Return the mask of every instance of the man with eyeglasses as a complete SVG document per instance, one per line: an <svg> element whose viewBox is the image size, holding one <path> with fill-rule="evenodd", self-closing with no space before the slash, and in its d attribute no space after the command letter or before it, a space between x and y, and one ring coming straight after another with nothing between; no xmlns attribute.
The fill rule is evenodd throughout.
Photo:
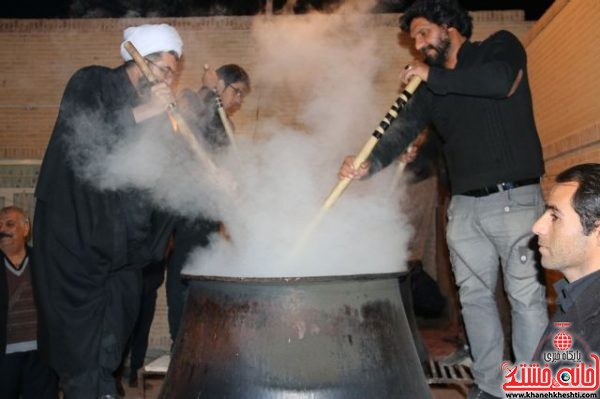
<svg viewBox="0 0 600 399"><path fill-rule="evenodd" d="M168 24L132 26L124 31L124 43L129 40L136 47L158 79L158 83L151 85L121 44L121 54L126 63L114 69L98 66L84 67L72 76L64 92L55 126L41 168L35 195L37 199L34 226L34 257L37 267L34 276L39 295L41 323L46 339L40 345L40 351L58 373L65 398L102 398L118 397L113 373L120 363L121 356L138 314L143 266L163 257L165 249L171 222L155 212L138 192L131 190L101 190L93 184L96 177L89 172L89 165L108 155L118 141L140 126L161 117L174 99L171 92L182 51L182 41L176 30Z"/></svg>
<svg viewBox="0 0 600 399"><path fill-rule="evenodd" d="M187 119L194 128L198 136L205 141L212 150L222 149L230 143L217 109L217 101L220 101L228 117L232 116L241 109L244 100L251 91L250 77L243 68L235 64L226 64L215 70L210 67L206 66L202 80L202 87L196 92L189 89L183 90L178 97L178 103L185 113Z"/></svg>
<svg viewBox="0 0 600 399"><path fill-rule="evenodd" d="M189 89L183 90L178 97L178 104L185 114L186 118L197 134L207 145L210 150L215 152L223 150L229 146L230 142L222 121L217 111L217 102L219 98L226 113L229 118L240 110L245 98L251 91L251 84L249 74L241 67L234 64L226 64L215 70L206 66L202 81L203 86L197 92ZM167 278L166 283L169 325L171 338L174 342L178 332L187 293L187 283L181 277L181 271L190 252L197 247L206 247L209 243L209 236L222 228L221 222L210 220L200 215L195 219L181 219L175 222L174 237L174 246L167 270Z"/></svg>

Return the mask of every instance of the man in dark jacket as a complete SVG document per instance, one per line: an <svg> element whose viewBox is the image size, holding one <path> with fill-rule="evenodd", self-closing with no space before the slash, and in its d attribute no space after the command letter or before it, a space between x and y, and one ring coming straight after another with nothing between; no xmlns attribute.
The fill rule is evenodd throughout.
<svg viewBox="0 0 600 399"><path fill-rule="evenodd" d="M37 199L34 223L35 259L38 267L34 275L39 291L41 314L49 344L39 347L58 374L66 398L97 398L103 395L116 396L116 386L112 374L117 367L138 313L141 284L141 267L163 257L170 227L166 219L154 212L142 194L133 190L100 189L95 185L92 164L109 152L117 142L141 124L164 116L168 105L174 101L171 91L182 50L182 42L177 32L169 24L134 26L125 30L124 40L133 42L160 83L150 86L140 70L121 45L121 53L126 63L115 69L97 66L86 67L76 72L70 80L64 92L57 120L44 159L35 193Z"/></svg>
<svg viewBox="0 0 600 399"><path fill-rule="evenodd" d="M30 230L29 220L23 210L13 205L0 210L0 260L3 266L0 272L0 397L7 399L58 399L57 377L50 367L41 359L37 350L38 342L38 315L34 289L31 277L31 271L34 267L31 255L32 249L26 245Z"/></svg>
<svg viewBox="0 0 600 399"><path fill-rule="evenodd" d="M497 308L495 290L500 262L503 271L504 287L511 304L513 347L517 362L529 361L547 322L544 286L540 284L534 251L528 246L532 236L530 228L541 212L543 203L539 182L544 169L541 147L534 121L525 50L517 38L507 31L498 31L482 42L471 42L472 22L467 12L454 0L417 0L405 12L401 20L401 28L409 33L425 62L414 60L400 73L404 84L417 75L423 82L383 136L368 161L356 169L352 165L354 157L347 157L340 171L340 177L359 178L377 171L391 163L425 126L433 125L442 138L452 196L448 211L447 241L462 308L462 313L474 362L472 368L476 384L469 393L468 398L492 398L502 396L503 331Z"/></svg>
<svg viewBox="0 0 600 399"><path fill-rule="evenodd" d="M223 118L218 111L219 105L223 108L226 118L225 123L231 124L230 118L241 109L244 101L251 91L251 84L249 75L241 66L234 64L226 64L214 70L207 65L202 80L202 87L197 91L187 89L182 91L178 97L178 104L184 110L186 118L194 129L201 140L205 141L211 150L216 151L225 147L230 144L225 128Z"/></svg>
<svg viewBox="0 0 600 399"><path fill-rule="evenodd" d="M542 265L547 269L560 271L565 278L555 284L558 307L540 342L534 358L539 363L553 365L555 359L552 354L570 349L584 351L583 355L594 353L600 356L600 163L575 165L559 174L546 202L546 210L533 226L533 232L537 235ZM561 333L571 336L570 348L556 346L556 336ZM579 360L588 362L589 358L583 357ZM562 367L566 367L564 362L556 362Z"/></svg>
<svg viewBox="0 0 600 399"><path fill-rule="evenodd" d="M235 64L227 64L219 67L216 71L207 66L202 80L203 86L197 91L187 89L182 91L178 97L178 103L198 138L203 141L212 152L220 152L231 144L223 122L230 123L229 118L241 109L244 100L251 90L251 84L249 75L243 68ZM222 231L223 227L219 222L200 216L194 219L182 218L175 222L173 252L168 264L166 285L169 327L172 340L176 339L179 329L187 294L188 284L181 276L181 271L191 252L196 248L209 246L209 235ZM225 116L220 115L218 111L219 104L223 108ZM223 116L228 120L223 121Z"/></svg>

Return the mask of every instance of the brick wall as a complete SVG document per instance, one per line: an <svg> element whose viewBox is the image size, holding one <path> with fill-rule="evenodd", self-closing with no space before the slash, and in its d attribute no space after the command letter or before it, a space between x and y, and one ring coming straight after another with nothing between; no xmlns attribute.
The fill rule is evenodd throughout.
<svg viewBox="0 0 600 399"><path fill-rule="evenodd" d="M524 39L528 54L530 83L532 88L536 121L543 147L546 171L543 181L544 191L547 193L555 176L563 170L575 164L590 162L600 162L600 101L598 97L600 90L600 48L598 38L600 34L600 27L597 22L600 17L600 2L596 0L556 0L554 4L532 28ZM548 287L562 277L559 272L546 271ZM554 298L553 290L549 289L550 300Z"/></svg>
<svg viewBox="0 0 600 399"><path fill-rule="evenodd" d="M85 65L96 64L115 66L121 63L118 50L124 28L131 25L159 21L150 19L22 20L0 20L0 69L2 73L1 84L3 95L0 100L0 139L3 144L0 149L0 158L21 159L42 157L55 119L60 99L66 82L75 70ZM250 32L253 17L209 17L203 18L184 18L160 20L174 25L184 39L184 68L179 87L197 87L201 77L202 65L207 62L217 66L226 63L238 63L244 66L252 76L257 62L257 49ZM371 23L379 38L382 67L376 83L381 94L381 108L383 114L396 95L399 68L412 58L408 49L398 46L398 14L373 15ZM293 104L276 98L272 101L261 95L261 81L255 81L253 94L235 120L240 133L252 134L260 130L260 119L273 115L292 117ZM474 13L475 23L474 38L483 38L499 28L506 28L523 37L531 25L523 20L522 12L503 12L487 11ZM274 18L300 19L305 17L285 15ZM269 98L278 97L271 92Z"/></svg>
<svg viewBox="0 0 600 399"><path fill-rule="evenodd" d="M600 26L598 22L600 15L600 2L596 0L557 0L541 19L533 27L524 40L529 58L529 75L534 98L536 121L543 145L547 171L544 181L544 186L547 191L555 175L566 168L578 163L591 162L600 162L600 101L598 95L600 91Z"/></svg>
<svg viewBox="0 0 600 399"><path fill-rule="evenodd" d="M253 17L212 17L208 18L148 19L27 20L0 20L0 63L2 95L0 99L0 158L3 162L0 169L0 181L10 176L13 185L27 187L28 201L36 171L25 169L18 163L25 159L33 159L29 164L35 164L43 155L56 115L60 98L66 82L73 72L83 66L91 64L114 66L120 64L118 49L123 29L127 26L153 22L166 22L175 26L184 39L184 68L179 87L196 87L201 77L203 64L207 62L217 66L226 63L238 63L245 67L254 79L254 93L246 100L243 110L234 118L239 133L253 135L261 131L260 124L266 117L277 115L280 120L294 124L294 102L272 90L264 96L265 84L255 77L257 48L250 33ZM378 105L383 115L397 95L399 71L412 57L404 39L398 37L398 14L372 15L369 24L377 33L381 67L375 85L380 95ZM474 13L474 40L480 40L499 29L508 29L520 37L526 36L532 24L523 20L523 13L519 11L484 11ZM161 289L150 339L150 346L168 349L170 344L166 319L166 306L163 288ZM16 196L6 188L7 196L1 199L7 204L26 197ZM307 17L285 15L272 18L302 19ZM536 89L544 84L536 82ZM380 120L373 120L374 128ZM542 128L547 125L540 121ZM545 117L543 112L537 116Z"/></svg>

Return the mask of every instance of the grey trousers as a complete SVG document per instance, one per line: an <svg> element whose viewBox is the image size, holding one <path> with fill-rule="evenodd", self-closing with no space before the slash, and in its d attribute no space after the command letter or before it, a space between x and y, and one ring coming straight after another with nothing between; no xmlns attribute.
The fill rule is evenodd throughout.
<svg viewBox="0 0 600 399"><path fill-rule="evenodd" d="M539 185L530 185L477 198L459 195L453 196L448 211L447 239L455 279L458 286L463 317L474 363L472 369L476 384L483 390L496 396L502 396L503 375L501 371L504 343L503 331L495 298L495 291L500 263L503 271L504 288L511 306L512 334L513 349L517 363L530 361L548 320L544 286L540 283L541 269L536 260L537 247L533 241L532 225L542 212L544 204Z"/></svg>

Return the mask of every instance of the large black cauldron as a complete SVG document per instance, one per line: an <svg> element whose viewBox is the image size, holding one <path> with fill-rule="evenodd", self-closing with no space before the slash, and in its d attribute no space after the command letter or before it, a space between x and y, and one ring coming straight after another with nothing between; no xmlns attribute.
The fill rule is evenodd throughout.
<svg viewBox="0 0 600 399"><path fill-rule="evenodd" d="M233 398L264 399L281 398L340 399L431 398L406 319L399 290L397 274L278 279L221 278L190 276L190 290L179 335L175 343L173 357L160 396L165 399L196 398Z"/></svg>

